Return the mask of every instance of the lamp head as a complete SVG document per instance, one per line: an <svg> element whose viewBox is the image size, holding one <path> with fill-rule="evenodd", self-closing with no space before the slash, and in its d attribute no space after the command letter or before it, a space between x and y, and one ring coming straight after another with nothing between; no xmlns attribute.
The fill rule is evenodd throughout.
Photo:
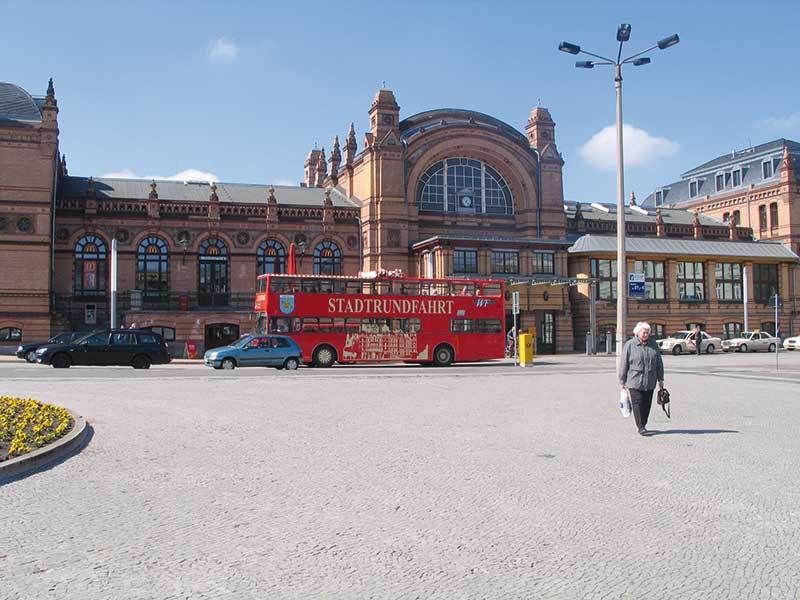
<svg viewBox="0 0 800 600"><path fill-rule="evenodd" d="M680 41L678 34L673 34L673 35L663 39L657 42L658 48L662 50L667 48L676 44Z"/></svg>
<svg viewBox="0 0 800 600"><path fill-rule="evenodd" d="M591 61L578 61L574 64L576 68L583 68L590 69L594 68L594 63Z"/></svg>
<svg viewBox="0 0 800 600"><path fill-rule="evenodd" d="M632 61L633 66L639 66L649 64L651 61L651 59L647 57L641 57L643 58L638 58Z"/></svg>
<svg viewBox="0 0 800 600"><path fill-rule="evenodd" d="M629 41L630 37L631 29L631 25L624 23L619 26L616 37L618 42L625 42Z"/></svg>
<svg viewBox="0 0 800 600"><path fill-rule="evenodd" d="M559 44L559 50L567 53L574 54L578 54L580 51L580 46L564 41Z"/></svg>

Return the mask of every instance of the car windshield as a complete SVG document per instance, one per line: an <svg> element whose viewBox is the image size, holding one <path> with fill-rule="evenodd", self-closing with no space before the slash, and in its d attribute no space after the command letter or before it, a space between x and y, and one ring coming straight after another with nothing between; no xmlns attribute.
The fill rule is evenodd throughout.
<svg viewBox="0 0 800 600"><path fill-rule="evenodd" d="M237 348L243 348L249 344L249 342L255 337L252 335L245 335L235 342L230 345Z"/></svg>
<svg viewBox="0 0 800 600"><path fill-rule="evenodd" d="M674 334L673 337L681 339L686 337L691 334L693 334L693 332L689 331L679 331Z"/></svg>
<svg viewBox="0 0 800 600"><path fill-rule="evenodd" d="M755 332L747 331L743 331L745 332L742 332L740 337L746 338L750 338Z"/></svg>
<svg viewBox="0 0 800 600"><path fill-rule="evenodd" d="M62 333L53 337L48 341L51 343L62 343L69 342L71 334L67 333Z"/></svg>

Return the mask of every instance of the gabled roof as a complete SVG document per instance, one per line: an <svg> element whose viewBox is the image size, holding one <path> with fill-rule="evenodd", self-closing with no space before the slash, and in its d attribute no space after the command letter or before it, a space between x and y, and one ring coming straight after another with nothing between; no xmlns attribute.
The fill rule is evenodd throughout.
<svg viewBox="0 0 800 600"><path fill-rule="evenodd" d="M584 219L596 221L617 221L617 209L616 204L597 203L587 204L570 201L564 201L565 216L569 219L574 219L580 204L580 212ZM693 223L694 215L693 211L674 208L662 208L661 214L665 224L676 224L689 225ZM625 206L625 222L655 223L656 217L656 210L651 208ZM702 226L722 226L724 222L699 212L698 217Z"/></svg>
<svg viewBox="0 0 800 600"><path fill-rule="evenodd" d="M681 175L683 179L728 166L733 166L744 162L748 162L754 157L760 157L761 155L782 152L784 146L788 146L791 152L800 152L800 143L783 138L779 138L753 147L724 154L718 157L700 165L688 171Z"/></svg>
<svg viewBox="0 0 800 600"><path fill-rule="evenodd" d="M217 182L217 194L221 203L266 204L270 187L274 187L276 199L279 205L320 206L323 204L326 190L322 188L291 186L229 183ZM149 195L151 180L138 179L94 178L96 198L100 199L104 198L125 199L147 199ZM156 180L159 200L208 202L211 191L209 182L187 182L167 180ZM88 177L64 177L62 195L68 197L83 197L88 191ZM336 188L331 188L330 196L334 206L349 208L359 206Z"/></svg>
<svg viewBox="0 0 800 600"><path fill-rule="evenodd" d="M5 121L30 122L42 122L42 116L40 108L43 103L43 99L34 99L26 90L12 83L0 82L0 122Z"/></svg>
<svg viewBox="0 0 800 600"><path fill-rule="evenodd" d="M626 236L625 247L626 253L638 254L685 255L733 258L759 258L798 261L800 257L783 245L778 243L758 241L729 241L639 237ZM583 235L567 251L572 254L616 253L616 236Z"/></svg>

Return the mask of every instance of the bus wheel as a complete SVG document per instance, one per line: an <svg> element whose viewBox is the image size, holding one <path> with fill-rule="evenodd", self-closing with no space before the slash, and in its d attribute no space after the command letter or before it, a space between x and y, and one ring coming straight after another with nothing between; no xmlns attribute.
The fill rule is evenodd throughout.
<svg viewBox="0 0 800 600"><path fill-rule="evenodd" d="M452 364L454 357L454 351L449 345L444 344L437 346L434 352L434 365L438 367L447 366Z"/></svg>
<svg viewBox="0 0 800 600"><path fill-rule="evenodd" d="M330 367L336 362L336 353L335 349L328 345L323 345L314 350L313 361L313 365L317 367Z"/></svg>

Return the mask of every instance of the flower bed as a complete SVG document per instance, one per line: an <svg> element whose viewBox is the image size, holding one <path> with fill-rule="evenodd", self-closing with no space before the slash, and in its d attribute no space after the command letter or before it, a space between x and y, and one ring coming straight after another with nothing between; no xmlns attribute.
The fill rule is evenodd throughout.
<svg viewBox="0 0 800 600"><path fill-rule="evenodd" d="M69 413L65 408L49 404L44 404L35 400L0 396L0 462L30 452L59 438L69 432L73 425L72 419Z"/></svg>

